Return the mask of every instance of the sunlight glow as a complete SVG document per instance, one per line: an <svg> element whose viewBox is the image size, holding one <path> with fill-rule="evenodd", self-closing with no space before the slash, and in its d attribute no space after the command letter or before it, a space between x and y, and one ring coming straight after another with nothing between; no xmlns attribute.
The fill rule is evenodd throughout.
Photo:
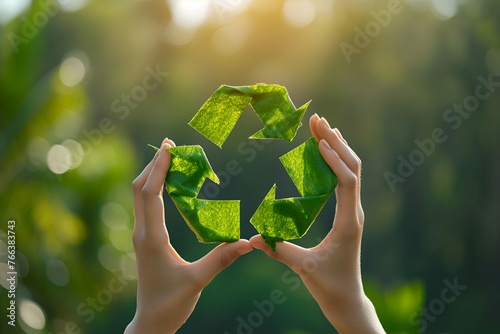
<svg viewBox="0 0 500 334"><path fill-rule="evenodd" d="M249 7L253 0L213 0L212 3L213 11L217 14L217 18L222 21L228 18L230 18L244 11Z"/></svg>
<svg viewBox="0 0 500 334"><path fill-rule="evenodd" d="M218 29L213 35L211 40L211 44L214 49L221 54L226 55L232 55L241 50L250 34L252 28L251 21L242 19L233 23L224 26Z"/></svg>
<svg viewBox="0 0 500 334"><path fill-rule="evenodd" d="M205 22L208 17L211 2L209 0L169 0L173 18L173 22L176 26L187 29L195 29L201 26Z"/></svg>
<svg viewBox="0 0 500 334"><path fill-rule="evenodd" d="M166 30L166 36L169 42L174 45L184 45L192 41L193 37L194 39L195 31L193 30L184 28L177 26L175 23L171 22L167 25Z"/></svg>
<svg viewBox="0 0 500 334"><path fill-rule="evenodd" d="M311 0L286 0L283 9L283 13L285 18L287 22L293 26L300 27L304 27L312 23L316 17L316 8L314 2Z"/></svg>

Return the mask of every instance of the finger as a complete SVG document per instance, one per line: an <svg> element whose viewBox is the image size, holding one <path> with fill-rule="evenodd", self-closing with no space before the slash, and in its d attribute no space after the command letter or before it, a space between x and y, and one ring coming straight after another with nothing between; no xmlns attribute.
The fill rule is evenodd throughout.
<svg viewBox="0 0 500 334"><path fill-rule="evenodd" d="M207 285L216 275L235 261L240 256L253 250L253 249L248 240L240 239L239 241L227 243L223 243L219 245L201 259L192 264L193 269L198 276L202 278L202 282L203 286Z"/></svg>
<svg viewBox="0 0 500 334"><path fill-rule="evenodd" d="M135 220L135 224L142 225L144 220L143 211L142 190L146 182L158 156L161 150L158 150L151 161L148 164L137 178L134 180L132 185L133 189L133 203Z"/></svg>
<svg viewBox="0 0 500 334"><path fill-rule="evenodd" d="M350 150L351 152L356 158L358 162L359 166L358 182L358 190L357 188L358 194L358 214L360 217L360 222L363 223L364 221L364 215L363 210L361 204L361 198L360 200L361 193L360 189L361 185L361 160L356 153L352 150L347 142L343 137L340 131L336 128L334 130L340 138L347 146Z"/></svg>
<svg viewBox="0 0 500 334"><path fill-rule="evenodd" d="M355 213L359 196L358 195L358 185L359 181L358 177L345 163L340 157L338 153L329 146L328 142L324 139L321 139L319 146L320 152L324 159L336 175L338 180L338 184L336 192L337 194L337 203L338 209L336 215L342 215ZM345 221L347 219L341 219L341 221Z"/></svg>
<svg viewBox="0 0 500 334"><path fill-rule="evenodd" d="M333 150L335 150L337 153L345 163L356 175L360 175L360 163L359 159L352 151L346 143L346 142L341 139L337 132L331 129L327 121L322 117L317 123L317 130L321 138L325 140Z"/></svg>
<svg viewBox="0 0 500 334"><path fill-rule="evenodd" d="M135 216L140 218L140 220L143 220L142 195L141 193L144 186L154 165L156 160L161 152L159 149L155 154L153 158L148 164L137 178L133 182L134 212ZM171 139L165 138L162 143L163 146L166 143L168 143L172 146L175 146L175 144Z"/></svg>
<svg viewBox="0 0 500 334"><path fill-rule="evenodd" d="M165 138L162 144L162 145L164 144L168 144L171 146L169 147L174 147L176 146L174 142L171 139Z"/></svg>
<svg viewBox="0 0 500 334"><path fill-rule="evenodd" d="M164 182L170 165L171 155L167 148L170 147L170 143L166 142L162 146L149 175L147 180L141 192L142 196L146 233L151 232L154 236L159 232L164 230L166 234L164 215L163 196L162 198Z"/></svg>
<svg viewBox="0 0 500 334"><path fill-rule="evenodd" d="M358 155L354 152L342 135L340 131L340 130L337 129L339 128L335 128L334 130L342 141L344 142L346 146L350 149L351 153L355 156L360 164L361 164L361 160Z"/></svg>
<svg viewBox="0 0 500 334"><path fill-rule="evenodd" d="M270 246L266 243L261 235L254 235L249 241L252 247L263 251L270 257L285 264L289 267L296 272L299 271L306 256L307 256L308 250L304 248L294 244L287 242L276 242L276 251L273 251Z"/></svg>
<svg viewBox="0 0 500 334"><path fill-rule="evenodd" d="M312 134L318 142L322 139L321 138L318 133L316 124L319 119L320 119L318 115L316 113L310 118L309 122L310 128Z"/></svg>
<svg viewBox="0 0 500 334"><path fill-rule="evenodd" d="M349 146L347 142L343 137L339 130L336 128L332 130L335 131L342 141L348 146Z"/></svg>

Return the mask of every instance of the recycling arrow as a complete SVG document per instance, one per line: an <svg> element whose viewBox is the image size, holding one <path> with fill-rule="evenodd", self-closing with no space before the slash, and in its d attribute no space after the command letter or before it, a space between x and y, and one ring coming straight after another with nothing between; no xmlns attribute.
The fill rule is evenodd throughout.
<svg viewBox="0 0 500 334"><path fill-rule="evenodd" d="M276 250L276 241L281 241L299 238L305 234L333 192L338 182L336 176L320 154L318 143L315 138L311 138L298 147L280 157L281 161L299 192L303 197L281 199L275 200L275 183L250 220L252 224L263 237L273 250Z"/></svg>
<svg viewBox="0 0 500 334"><path fill-rule="evenodd" d="M228 242L240 240L240 200L208 200L196 198L206 177L219 184L219 179L212 169L201 146L194 146L183 146L166 148L171 154L170 167L165 180L167 191L181 214L188 225L195 234L200 242Z"/></svg>
<svg viewBox="0 0 500 334"><path fill-rule="evenodd" d="M333 192L337 184L337 178L320 154L318 142L313 137L296 148L279 158L302 197L279 199L275 199L276 183L271 189L257 209L250 221L268 244L275 250L277 241L281 241L299 238L305 234ZM272 138L293 141L305 111L310 102L296 110L284 87L276 85L257 84L253 86L232 86L222 85L207 101L189 123L194 128L221 148L245 107L250 103L264 124L264 128L250 137L257 139ZM218 176L213 172L201 146L181 146L168 148L172 155L170 168L166 178L166 188L183 217L201 242L214 242L235 241L239 239L240 201L234 200L219 201L198 199L197 196L205 179L209 178L219 184Z"/></svg>
<svg viewBox="0 0 500 334"><path fill-rule="evenodd" d="M296 109L287 92L286 88L278 85L268 85L263 83L250 86L231 86L221 85L205 103L189 123L195 129L218 146L221 147L231 132L244 109L250 104L264 125L265 127L250 137L256 139L272 138L292 141L301 124L301 120L310 102L308 102L301 107Z"/></svg>

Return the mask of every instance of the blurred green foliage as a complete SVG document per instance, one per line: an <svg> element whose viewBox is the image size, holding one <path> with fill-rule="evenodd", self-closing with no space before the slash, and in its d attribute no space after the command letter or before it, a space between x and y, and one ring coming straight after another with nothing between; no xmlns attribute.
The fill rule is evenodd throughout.
<svg viewBox="0 0 500 334"><path fill-rule="evenodd" d="M5 289L7 220L16 220L18 285L16 291L18 326L12 329L2 316L2 333L121 333L135 311L136 273L131 237L133 222L131 183L154 154L145 144L160 143L166 135L180 145L201 144L219 177L229 160L236 159L243 169L239 175L230 175L226 187L202 189L205 198L241 199L241 233L246 239L256 233L248 221L272 184L277 183L277 198L299 195L277 158L311 136L306 126L301 127L294 142L253 142L246 138L263 127L254 113L243 113L222 151L187 125L200 106L221 84L248 85L260 82L284 85L298 106L312 99L305 118L316 112L337 126L363 161L362 199L366 215L362 259L364 284L388 333L497 333L499 303L500 170L500 93L498 85L490 85L490 95L469 112L448 111L475 94L481 78L500 82L500 2L492 0L401 1L402 11L390 18L348 62L339 46L344 42L355 46L357 35L376 20L374 14L387 9L388 1L315 1L306 3L298 16L293 1L213 1L207 6L211 16L195 29L196 10L182 17L178 1L83 1L84 6L76 11L50 1L36 0L14 18L0 22L0 224L1 306L3 315L9 301ZM255 333L305 334L334 332L313 299L292 271L255 250L221 273L205 290L193 314L179 333L237 333L238 317L245 321L276 288L287 298L255 329ZM174 246L186 260L193 261L207 253L214 245L200 244L179 215L170 199L166 199L167 226ZM391 189L386 179L386 172L397 174L401 161L419 158L417 140L427 142L435 129L442 128L447 138L421 157L414 171ZM332 197L306 236L296 242L306 247L314 246L331 228L335 203ZM446 282L455 280L468 287L452 302L443 304L445 308L425 319L421 313L439 305ZM426 329L417 320L426 319Z"/></svg>

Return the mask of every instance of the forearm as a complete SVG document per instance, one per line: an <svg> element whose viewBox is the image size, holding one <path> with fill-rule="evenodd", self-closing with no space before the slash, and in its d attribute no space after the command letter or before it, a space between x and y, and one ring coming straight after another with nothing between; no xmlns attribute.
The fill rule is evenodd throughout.
<svg viewBox="0 0 500 334"><path fill-rule="evenodd" d="M347 300L345 302L332 305L325 305L322 309L325 315L338 332L342 334L380 334L385 332L379 320L372 302L363 293L361 296Z"/></svg>

